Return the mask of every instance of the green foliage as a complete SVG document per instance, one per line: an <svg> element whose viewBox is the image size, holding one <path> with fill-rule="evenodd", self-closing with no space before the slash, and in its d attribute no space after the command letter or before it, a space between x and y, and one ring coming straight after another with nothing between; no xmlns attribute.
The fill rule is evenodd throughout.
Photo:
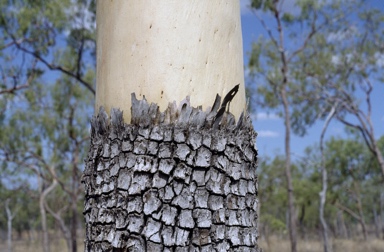
<svg viewBox="0 0 384 252"><path fill-rule="evenodd" d="M337 217L337 204L341 204L358 213L356 202L357 196L362 201L366 222L371 223L375 222L372 212L373 208L380 214L380 199L381 195L380 169L376 161L363 142L356 134L352 139L330 138L325 144L326 167L328 171L328 180L327 203L325 207L325 216L331 228L335 228L333 222ZM260 224L262 228L267 227L270 232L277 234L286 234L286 211L287 207L286 186L284 175L284 158L280 156L272 158L263 157L259 165L259 198L261 207L260 212ZM307 148L304 157L294 163L292 172L294 179L295 202L300 230L315 230L321 225L319 219L319 193L321 189L321 175L319 171L320 163L319 148L316 144ZM352 226L357 221L345 212L344 217L347 223ZM382 152L384 152L384 136L379 141Z"/></svg>
<svg viewBox="0 0 384 252"><path fill-rule="evenodd" d="M280 232L285 233L286 231L286 226L284 222L276 218L272 215L267 213L263 213L260 217L260 221L263 225L267 225L271 231L272 232Z"/></svg>
<svg viewBox="0 0 384 252"><path fill-rule="evenodd" d="M80 185L80 176L88 144L89 117L93 112L93 87L95 80L95 1L52 0L48 1L16 1L0 0L0 58L1 64L0 97L0 201L10 196L11 208L17 210L13 225L16 230L28 230L32 228L41 228L40 215L38 203L41 192L51 184L55 175L60 184L47 196L47 205L55 212L67 210L62 214L66 224L70 224L74 214L80 215L81 210L76 213L68 210L68 203L72 202L82 208L82 189ZM6 218L2 207L0 218L0 226L4 227ZM48 213L48 221L52 228L55 222Z"/></svg>
<svg viewBox="0 0 384 252"><path fill-rule="evenodd" d="M41 77L50 78L53 74L51 70L58 71L74 79L94 93L93 83L95 79L86 74L90 68L95 68L95 4L90 1L53 0L47 1L12 1L0 0L0 55L2 63L2 81L0 81L0 92L7 89L9 93L31 86L34 79ZM72 62L63 65L62 57L72 58Z"/></svg>
<svg viewBox="0 0 384 252"><path fill-rule="evenodd" d="M277 27L276 32L270 27L264 27L269 31L267 39L260 36L253 44L250 54L248 68L257 86L247 88L256 93L257 101L253 104L255 110L262 108L272 111L283 116L282 101L280 95L282 89L286 90L290 107L291 126L294 133L300 136L306 134L307 128L315 123L317 119L323 118L334 104L339 103L352 104L359 108L359 99L355 99L357 89L367 90L368 86L362 84L366 79L382 78L382 75L376 75L381 67L377 63L378 52L382 46L377 42L384 31L380 21L384 16L381 11L364 7L361 2L353 1L323 1L303 0L296 2L296 7L299 11L292 13L286 12L281 6L281 1L253 1L251 6L256 9L262 9L265 13L265 19L275 22ZM342 118L351 111L345 106L339 108L338 115ZM351 12L360 17L356 24L353 14L345 15ZM286 72L281 71L284 67Z"/></svg>
<svg viewBox="0 0 384 252"><path fill-rule="evenodd" d="M275 0L252 0L251 3L251 7L257 9L262 9L264 11L269 11L273 9L274 1Z"/></svg>

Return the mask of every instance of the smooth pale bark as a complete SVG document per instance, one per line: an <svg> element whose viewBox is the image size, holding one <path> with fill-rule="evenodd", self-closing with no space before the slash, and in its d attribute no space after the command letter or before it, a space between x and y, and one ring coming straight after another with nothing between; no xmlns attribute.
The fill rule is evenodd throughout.
<svg viewBox="0 0 384 252"><path fill-rule="evenodd" d="M54 179L50 185L44 189L43 184L43 179L42 177L38 177L39 184L40 190L39 204L41 219L42 230L43 236L42 242L43 250L45 252L50 252L50 248L49 235L47 221L47 213L45 205L46 205L46 199L48 195L57 185L58 184L56 180Z"/></svg>
<svg viewBox="0 0 384 252"><path fill-rule="evenodd" d="M119 108L124 111L124 121L130 122L131 93L135 92L139 100L146 96L147 101L156 103L163 112L170 102L183 100L187 96L191 96L191 105L196 107L201 105L204 110L212 105L212 99L218 94L223 96L236 85L240 84L239 91L230 107L230 111L238 118L245 108L245 91L244 84L242 44L239 1L231 0L185 1L166 0L160 1L115 0L115 1L97 1L97 74L96 111L103 105L109 114L110 108Z"/></svg>
<svg viewBox="0 0 384 252"><path fill-rule="evenodd" d="M72 243L71 234L64 221L64 220L61 215L61 209L60 211L56 213L48 206L46 202L45 201L45 206L47 210L57 222L63 234L64 238L65 239L68 251L72 251L73 252L72 247Z"/></svg>
<svg viewBox="0 0 384 252"><path fill-rule="evenodd" d="M336 106L334 106L329 113L323 127L320 138L321 165L321 169L320 167L322 178L322 189L319 193L320 200L319 211L319 217L323 228L322 232L323 240L323 244L324 252L332 252L332 246L331 246L328 234L328 226L326 220L324 216L324 212L326 201L326 197L328 184L327 171L325 164L326 163L324 149L324 137L327 129L331 120L335 114L336 108Z"/></svg>
<svg viewBox="0 0 384 252"><path fill-rule="evenodd" d="M16 210L13 214L9 206L10 199L6 199L5 202L5 208L7 216L7 244L8 252L12 252L12 223L14 216L15 218Z"/></svg>

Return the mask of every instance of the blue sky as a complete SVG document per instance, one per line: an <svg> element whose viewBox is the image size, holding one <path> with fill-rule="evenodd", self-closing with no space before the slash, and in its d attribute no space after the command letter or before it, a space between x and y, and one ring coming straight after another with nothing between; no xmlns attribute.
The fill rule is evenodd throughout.
<svg viewBox="0 0 384 252"><path fill-rule="evenodd" d="M283 120L273 114L269 114L265 111L257 109L257 114L252 116L255 129L258 133L257 144L260 156L271 156L284 153L284 129ZM247 52L250 52L252 43L261 35L267 37L266 33L256 16L247 7L249 0L240 0L241 4L241 16L243 35L244 65L246 66L248 62ZM384 89L384 84L380 83L374 83L374 90L372 96L372 120L375 130L376 139L384 134L384 111L383 107ZM320 134L324 123L321 121L311 127L308 131L307 135L303 137L292 136L291 143L292 154L294 159L303 157L305 148L319 142ZM337 136L346 137L345 128L341 123L331 122L326 133L326 138L333 136ZM285 9L294 12L299 11L294 5L294 0L285 0ZM384 10L384 2L381 0L371 0L367 2L373 6L378 7ZM273 23L269 24L266 25L274 25Z"/></svg>

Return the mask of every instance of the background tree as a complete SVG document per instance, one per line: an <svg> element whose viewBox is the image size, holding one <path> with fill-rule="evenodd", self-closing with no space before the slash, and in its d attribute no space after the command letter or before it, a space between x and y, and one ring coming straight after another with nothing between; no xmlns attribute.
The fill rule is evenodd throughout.
<svg viewBox="0 0 384 252"><path fill-rule="evenodd" d="M249 90L258 93L257 98L251 103L255 109L265 108L283 117L285 128L285 146L287 186L290 212L291 242L291 250L296 251L295 226L296 222L295 203L293 196L292 172L288 172L291 164L289 142L290 130L299 135L304 135L307 128L320 119L324 119L330 109L335 106L335 118L347 126L356 128L360 131L371 151L381 164L381 154L379 150L375 151L377 139L374 134L374 129L371 118L372 111L371 96L374 85L380 76L376 72L382 67L378 61L379 53L382 46L376 37L382 34L381 22L382 12L366 5L361 1L296 1L296 9L290 12L286 10L284 1L250 1L250 5L265 31L267 38L260 36L254 44L249 57L249 70L257 85L249 84ZM365 99L358 99L363 92ZM275 21L275 25L271 26L270 21ZM366 101L365 105L361 105L360 101ZM362 27L370 27L369 30Z"/></svg>
<svg viewBox="0 0 384 252"><path fill-rule="evenodd" d="M258 87L257 91L261 96L260 102L261 106L279 110L279 114L284 118L285 134L285 175L287 182L288 208L288 221L291 244L291 251L297 251L296 218L295 204L291 168L291 151L290 144L292 125L294 132L301 134L305 133L304 125L313 123L314 116L313 110L308 111L305 107L308 106L307 100L303 97L309 93L305 85L296 85L299 83L294 79L295 67L299 56L306 47L309 42L319 29L317 9L314 1L299 2L298 5L303 11L296 17L282 11L282 5L283 1L275 1L269 0L265 1L255 0L251 2L251 6L257 15L257 10L261 10L272 15L277 27L276 31L272 31L266 24L262 17L258 17L265 30L268 31L269 41L259 40L259 43L255 43L250 57L249 65L250 69L254 75L261 75L266 84ZM308 31L303 37L296 48L291 48L287 46L285 31L287 26L291 25L295 21L306 27ZM259 58L265 56L265 61ZM298 94L303 96L299 99Z"/></svg>
<svg viewBox="0 0 384 252"><path fill-rule="evenodd" d="M5 105L1 115L2 132L0 133L1 143L1 159L9 177L24 178L17 183L35 183L34 188L28 192L40 199L41 222L45 233L43 247L45 252L49 250L48 229L52 228L51 216L55 218L63 232L69 251L77 251L78 230L81 226L79 222L79 202L82 198L80 183L81 166L87 143L87 132L88 118L82 115L92 110L91 98L93 93L95 48L94 37L95 28L94 24L95 10L93 1L1 1L0 27L2 39L1 43L2 77L0 102ZM50 194L54 194L69 204L50 204L57 198L52 198ZM61 207L67 208L66 216L58 215ZM37 190L36 182L40 187L39 197ZM25 108L29 108L28 113L25 113Z"/></svg>
<svg viewBox="0 0 384 252"><path fill-rule="evenodd" d="M357 13L358 19L351 22L351 16L346 14L339 19L337 23L331 23L324 28L322 33L309 43L308 50L303 56L317 59L321 59L332 64L321 64L317 61L307 61L302 70L307 82L314 86L320 100L327 104L337 104L336 113L336 118L342 123L347 126L358 130L363 138L366 144L380 165L382 172L382 176L384 176L384 162L383 155L379 149L375 132L375 128L372 122L372 110L375 109L372 105L372 92L375 92L375 86L382 85L383 80L380 71L383 66L380 60L383 46L378 37L383 34L384 28L381 21L384 16L382 12L372 8L366 8L363 2L356 2L355 5L359 6ZM341 5L336 5L337 11ZM340 27L346 27L343 31Z"/></svg>

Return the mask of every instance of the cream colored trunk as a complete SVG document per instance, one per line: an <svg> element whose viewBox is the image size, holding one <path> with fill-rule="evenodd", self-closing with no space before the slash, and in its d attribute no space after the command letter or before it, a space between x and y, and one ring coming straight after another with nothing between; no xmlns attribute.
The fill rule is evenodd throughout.
<svg viewBox="0 0 384 252"><path fill-rule="evenodd" d="M135 92L138 100L145 96L148 102L157 103L163 111L170 102L176 101L177 103L190 96L191 105L196 106L202 105L204 110L211 106L217 93L223 97L236 85L240 83L240 88L230 107L231 111L237 118L245 107L245 98L240 11L239 0L148 0L144 1L134 0L99 0L97 4L97 75L96 112L101 104L109 112L112 107L122 109L124 113L124 121L130 122L131 93Z"/></svg>

